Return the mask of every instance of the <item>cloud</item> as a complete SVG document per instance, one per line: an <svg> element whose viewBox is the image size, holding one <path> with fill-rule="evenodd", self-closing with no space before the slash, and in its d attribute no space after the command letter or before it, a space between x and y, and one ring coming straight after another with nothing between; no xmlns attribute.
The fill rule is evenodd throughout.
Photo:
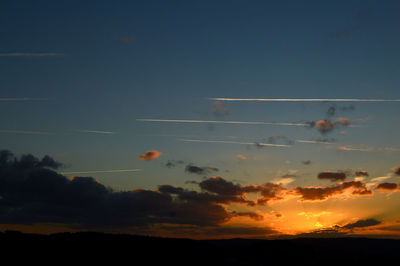
<svg viewBox="0 0 400 266"><path fill-rule="evenodd" d="M184 164L184 161L180 160L168 160L166 164L165 165L166 167L171 168L172 168L179 164Z"/></svg>
<svg viewBox="0 0 400 266"><path fill-rule="evenodd" d="M307 161L303 161L301 162L305 165L309 165L313 162L310 160L305 160Z"/></svg>
<svg viewBox="0 0 400 266"><path fill-rule="evenodd" d="M368 177L369 176L368 172L364 171L356 171L354 175L354 176L361 177Z"/></svg>
<svg viewBox="0 0 400 266"><path fill-rule="evenodd" d="M379 221L375 219L367 219L363 220L359 220L353 223L350 223L343 226L341 228L345 229L349 229L351 230L356 228L360 228L369 227L381 224L381 221Z"/></svg>
<svg viewBox="0 0 400 266"><path fill-rule="evenodd" d="M136 41L136 37L135 35L131 35L131 36L121 38L120 40L122 43L129 44L134 44Z"/></svg>
<svg viewBox="0 0 400 266"><path fill-rule="evenodd" d="M400 167L399 166L395 166L397 167L394 167L390 169L396 176L400 176Z"/></svg>
<svg viewBox="0 0 400 266"><path fill-rule="evenodd" d="M342 172L322 172L318 174L318 179L327 179L331 181L331 182L340 181L338 180L344 181L342 180L346 179L346 174Z"/></svg>
<svg viewBox="0 0 400 266"><path fill-rule="evenodd" d="M309 98L307 99L295 98L245 98L208 98L209 100L220 101L248 101L253 102L257 101L268 102L400 102L400 99L363 99L347 98L349 99L331 98L322 99L320 98Z"/></svg>
<svg viewBox="0 0 400 266"><path fill-rule="evenodd" d="M228 115L229 113L229 111L225 104L222 102L217 101L212 103L213 107L211 109L211 113L215 115L216 116L221 116Z"/></svg>
<svg viewBox="0 0 400 266"><path fill-rule="evenodd" d="M333 130L335 124L327 120L320 120L316 122L316 125L320 133L325 134Z"/></svg>
<svg viewBox="0 0 400 266"><path fill-rule="evenodd" d="M206 167L200 167L190 164L186 166L185 169L186 172L200 175L204 175L208 174L213 171L219 171L219 169L214 167L204 166Z"/></svg>
<svg viewBox="0 0 400 266"><path fill-rule="evenodd" d="M342 194L346 191L352 189L353 191L352 195L358 196L367 195L372 195L372 191L367 188L364 182L360 181L346 181L348 182L343 182L337 185L332 186L328 187L298 187L294 190L294 194L301 196L301 201L320 201L325 200L331 197Z"/></svg>
<svg viewBox="0 0 400 266"><path fill-rule="evenodd" d="M400 185L395 183L391 183L385 182L383 183L381 183L376 186L377 191L378 190L391 192L396 191L400 191Z"/></svg>
<svg viewBox="0 0 400 266"><path fill-rule="evenodd" d="M237 154L236 157L241 160L247 160L247 157L241 154Z"/></svg>
<svg viewBox="0 0 400 266"><path fill-rule="evenodd" d="M158 158L162 153L156 150L152 150L148 151L144 154L139 156L138 158L141 160L152 160Z"/></svg>
<svg viewBox="0 0 400 266"><path fill-rule="evenodd" d="M349 146L341 146L337 147L338 150L345 151L355 151L368 152L372 152L374 149L370 147L366 147L360 148Z"/></svg>
<svg viewBox="0 0 400 266"><path fill-rule="evenodd" d="M59 53L21 53L15 52L17 53L0 53L0 57L61 57L65 56L65 54Z"/></svg>
<svg viewBox="0 0 400 266"><path fill-rule="evenodd" d="M350 119L345 118L341 117L340 117L336 119L336 123L337 123L343 126L349 126L351 123Z"/></svg>

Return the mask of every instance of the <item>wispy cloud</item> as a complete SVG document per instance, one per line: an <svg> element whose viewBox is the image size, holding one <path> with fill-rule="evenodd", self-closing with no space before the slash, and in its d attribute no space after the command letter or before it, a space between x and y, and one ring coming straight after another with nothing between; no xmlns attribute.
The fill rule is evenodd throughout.
<svg viewBox="0 0 400 266"><path fill-rule="evenodd" d="M19 101L17 102L24 101L46 101L49 99L45 98L0 98L0 102L8 102Z"/></svg>
<svg viewBox="0 0 400 266"><path fill-rule="evenodd" d="M157 122L178 123L204 123L225 124L235 124L256 125L266 125L287 126L299 126L303 127L305 126L309 126L309 124L303 123L289 123L269 122L263 122L243 121L226 121L206 120L182 120L162 119L136 119L137 121L150 122Z"/></svg>
<svg viewBox="0 0 400 266"><path fill-rule="evenodd" d="M116 132L108 131L91 130L75 130L76 132L87 133L102 134L116 134Z"/></svg>
<svg viewBox="0 0 400 266"><path fill-rule="evenodd" d="M264 143L256 142L240 142L234 141L216 140L207 140L189 139L178 139L181 141L188 142L207 143L221 143L230 144L249 145L265 146L278 147L291 147L291 145L277 144Z"/></svg>
<svg viewBox="0 0 400 266"><path fill-rule="evenodd" d="M143 171L140 169L119 169L117 170L102 170L84 171L80 171L64 172L60 172L60 174L67 175L82 174L86 174L103 173L119 173L132 172Z"/></svg>
<svg viewBox="0 0 400 266"><path fill-rule="evenodd" d="M17 52L13 53L0 53L0 57L58 57L65 56L65 54L61 53L24 53Z"/></svg>
<svg viewBox="0 0 400 266"><path fill-rule="evenodd" d="M218 101L251 101L272 102L400 102L400 99L353 99L355 98L350 99L346 99L340 98L336 99L328 98L327 99L315 98L304 99L300 98L208 98L209 100Z"/></svg>
<svg viewBox="0 0 400 266"><path fill-rule="evenodd" d="M37 131L33 131L17 130L0 130L0 133L18 134L24 134L41 135L51 135L51 133L47 132Z"/></svg>

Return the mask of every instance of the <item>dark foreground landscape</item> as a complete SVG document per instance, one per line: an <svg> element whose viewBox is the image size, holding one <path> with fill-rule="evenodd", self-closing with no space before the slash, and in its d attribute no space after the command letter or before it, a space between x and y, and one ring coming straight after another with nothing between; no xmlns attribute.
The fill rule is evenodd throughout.
<svg viewBox="0 0 400 266"><path fill-rule="evenodd" d="M400 241L391 239L345 238L304 238L280 240L258 240L240 239L218 240L190 240L116 234L91 233L65 233L49 235L24 234L19 232L7 231L0 233L0 242L3 258L12 256L15 261L28 259L32 262L37 261L41 262L48 261L55 263L76 263L89 262L127 263L135 265L157 265L164 264L178 265L284 265L292 264L301 265L336 265L346 263L355 263L354 265L393 263L398 263L400 258Z"/></svg>

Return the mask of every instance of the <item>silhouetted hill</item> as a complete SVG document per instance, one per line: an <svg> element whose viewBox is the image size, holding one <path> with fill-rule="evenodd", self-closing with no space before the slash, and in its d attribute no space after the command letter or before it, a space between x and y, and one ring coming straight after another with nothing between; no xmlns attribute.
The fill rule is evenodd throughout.
<svg viewBox="0 0 400 266"><path fill-rule="evenodd" d="M22 259L33 261L60 263L127 263L135 265L156 265L165 264L178 265L284 265L292 264L303 265L334 265L346 263L362 264L398 262L400 258L400 240L384 239L352 238L334 238L328 239L304 238L285 240L259 240L241 239L219 240L197 240L164 238L128 235L85 232L77 233L63 233L50 235L24 234L19 232L7 231L0 234L0 242L3 258L10 257L14 258L15 262Z"/></svg>

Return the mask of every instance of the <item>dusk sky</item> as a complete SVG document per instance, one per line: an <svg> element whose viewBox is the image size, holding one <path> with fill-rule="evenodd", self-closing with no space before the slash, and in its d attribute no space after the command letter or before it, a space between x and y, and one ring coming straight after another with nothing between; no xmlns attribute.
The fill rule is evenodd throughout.
<svg viewBox="0 0 400 266"><path fill-rule="evenodd" d="M362 235L399 238L400 234L400 63L400 2L371 0L323 1L4 1L0 1L0 150L0 230L11 229L42 233L84 230L198 238L253 237L277 238L289 235Z"/></svg>

